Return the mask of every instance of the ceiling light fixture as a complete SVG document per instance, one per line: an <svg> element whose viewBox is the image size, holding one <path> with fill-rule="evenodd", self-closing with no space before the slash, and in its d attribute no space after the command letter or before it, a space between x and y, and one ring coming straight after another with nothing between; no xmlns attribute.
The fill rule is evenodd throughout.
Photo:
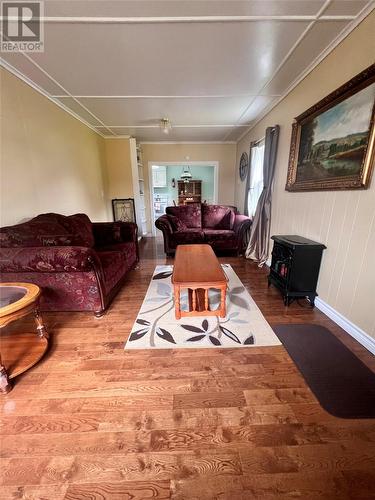
<svg viewBox="0 0 375 500"><path fill-rule="evenodd" d="M192 177L191 171L189 166L184 166L181 175L181 179L185 180L183 181L185 182L189 182L189 181Z"/></svg>
<svg viewBox="0 0 375 500"><path fill-rule="evenodd" d="M170 120L167 118L162 118L160 121L160 127L164 134L168 135L172 127L171 124Z"/></svg>

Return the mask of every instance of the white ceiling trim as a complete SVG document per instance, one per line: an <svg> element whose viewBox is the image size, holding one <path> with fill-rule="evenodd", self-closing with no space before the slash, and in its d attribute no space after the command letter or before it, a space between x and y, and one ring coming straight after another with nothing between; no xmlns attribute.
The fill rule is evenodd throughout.
<svg viewBox="0 0 375 500"><path fill-rule="evenodd" d="M251 97L268 97L273 98L278 97L282 94L232 94L204 95L199 95L73 95L77 98L96 99L190 99L221 98L244 97L244 98ZM53 95L52 97L61 99L69 96L66 95Z"/></svg>
<svg viewBox="0 0 375 500"><path fill-rule="evenodd" d="M170 144L236 144L236 141L139 141L140 146L141 145L154 144L159 144L163 145ZM117 136L114 138L122 138L127 136ZM110 138L107 137L107 139L112 139L112 137ZM193 162L189 162L190 165Z"/></svg>
<svg viewBox="0 0 375 500"><path fill-rule="evenodd" d="M293 53L300 44L307 34L313 27L330 4L332 0L326 0L316 15L314 20L310 23L308 25L287 53L271 76L264 84L260 90L260 94L266 86L267 87L277 75L281 69L291 57ZM237 123L239 122L251 106L255 100L255 97L245 109L238 119ZM224 140L227 138L230 132L225 135Z"/></svg>
<svg viewBox="0 0 375 500"><path fill-rule="evenodd" d="M60 23L83 24L149 24L172 23L212 23L235 22L284 21L284 22L297 21L306 22L316 20L319 13L312 15L264 15L242 16L183 16L137 17L101 17L79 16L75 17L69 16L64 17L62 16L57 17L45 16L41 18L42 22L53 24ZM328 15L319 17L321 21L353 20L357 16L351 15ZM10 16L5 19L17 21L18 17ZM0 20L4 19L0 16Z"/></svg>
<svg viewBox="0 0 375 500"><path fill-rule="evenodd" d="M99 123L112 134L114 133L96 116L87 108L76 98L69 93L64 87L36 62L24 51L20 50L19 53L21 54L32 64L41 72L46 76L66 94L65 97L70 97ZM20 72L17 72L24 77L24 81L27 83L28 78ZM59 103L48 94L50 100L54 102L59 105ZM38 90L39 85L38 87L35 83L33 89ZM82 123L87 123L82 117L81 119ZM59 106L63 109L65 109L65 106ZM47 93L42 92L44 96ZM74 116L72 110L71 112L72 116ZM6 35L2 34L4 37Z"/></svg>
<svg viewBox="0 0 375 500"><path fill-rule="evenodd" d="M332 0L326 0L321 9L314 16L206 16L202 18L194 16L188 18L184 17L172 18L167 17L153 18L63 18L44 18L48 22L104 22L109 19L113 19L113 22L138 22L145 19L143 22L222 22L229 21L233 22L234 18L245 21L283 20L287 21L300 20L311 20L308 26L280 64L272 76L264 85L258 94L243 95L251 98L251 102L234 125L174 125L175 128L194 128L229 127L233 129L240 127L246 129L237 141L225 141L231 132L227 133L222 141L216 141L218 143L235 143L240 140L268 113L330 52L360 23L362 19L374 9L375 2L371 0L357 16L324 16L323 14ZM275 95L276 100L250 125L240 125L237 123L254 102L256 97L262 95L262 90L270 83L286 62L307 33L316 22L322 20L348 20L352 21L341 33L290 86L284 93ZM118 137L109 127L124 128L158 128L158 125L150 126L131 126L127 125L117 126L108 126L78 100L85 97L104 98L178 98L231 97L227 95L211 96L74 96L29 56L25 52L20 52L27 59L40 71L59 87L66 94L59 96L52 96L26 77L17 70L11 71L9 63L7 65L9 70L24 81L53 102L103 137L106 137L97 129L104 128L114 137ZM83 109L93 117L100 125L92 126L56 98L70 97ZM215 141L203 141L201 143L215 143ZM187 141L187 143L198 143L195 141ZM162 145L169 142L161 141Z"/></svg>
<svg viewBox="0 0 375 500"><path fill-rule="evenodd" d="M196 125L178 125L172 123L172 129L175 128L226 128L230 127L235 128L246 128L250 125L248 124L214 124L200 125L202 124ZM108 128L125 128L146 129L159 129L161 125L157 124L155 125L107 125Z"/></svg>
<svg viewBox="0 0 375 500"><path fill-rule="evenodd" d="M284 93L267 107L265 109L256 119L242 135L238 138L237 143L248 133L288 95L313 69L320 64L325 57L330 53L368 16L375 8L375 2L371 0L360 12L356 18L348 25L341 32L319 55L298 77L287 89Z"/></svg>
<svg viewBox="0 0 375 500"><path fill-rule="evenodd" d="M272 81L284 65L289 59L294 51L298 46L307 34L315 24L315 20L308 25L294 44L283 59L275 71L262 87L261 91ZM246 113L255 101L256 98L253 98L237 120L237 124ZM230 133L229 131L224 138L224 141ZM330 0L327 1L330 2Z"/></svg>
<svg viewBox="0 0 375 500"><path fill-rule="evenodd" d="M78 115L69 108L62 103L56 100L51 96L43 89L7 62L0 57L0 66L2 67L18 78L38 92L60 108L82 123L102 137L105 137L97 128L86 121L79 115Z"/></svg>
<svg viewBox="0 0 375 500"><path fill-rule="evenodd" d="M128 139L133 137L130 135L116 135L114 136L104 136L105 139Z"/></svg>
<svg viewBox="0 0 375 500"><path fill-rule="evenodd" d="M68 91L55 79L45 70L29 56L24 51L20 51L24 57L30 61L34 66L46 76L54 83L64 92L66 93L66 97L70 97L78 104L87 112L99 123L111 133L113 133L102 121L85 106L76 98L69 93L71 92Z"/></svg>

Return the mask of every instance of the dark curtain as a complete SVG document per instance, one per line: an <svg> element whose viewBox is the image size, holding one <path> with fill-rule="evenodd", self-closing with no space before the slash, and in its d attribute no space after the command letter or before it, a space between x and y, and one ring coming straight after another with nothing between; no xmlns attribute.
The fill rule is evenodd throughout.
<svg viewBox="0 0 375 500"><path fill-rule="evenodd" d="M269 247L271 212L272 184L274 176L280 127L277 125L266 129L264 158L263 169L263 179L264 187L259 199L253 221L249 243L244 256L257 262L261 268L268 259Z"/></svg>

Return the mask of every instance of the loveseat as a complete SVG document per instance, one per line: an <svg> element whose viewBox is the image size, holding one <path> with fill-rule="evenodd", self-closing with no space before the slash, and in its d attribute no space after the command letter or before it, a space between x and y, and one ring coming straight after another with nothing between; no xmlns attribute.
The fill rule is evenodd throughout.
<svg viewBox="0 0 375 500"><path fill-rule="evenodd" d="M166 208L166 214L158 218L155 222L156 227L162 231L164 239L164 249L167 255L174 255L177 245L184 244L205 243L211 245L214 250L223 251L234 251L238 254L242 254L245 248L245 238L246 232L250 229L252 220L249 217L238 214L236 207L232 206L200 204L186 204L188 205L172 206Z"/></svg>
<svg viewBox="0 0 375 500"><path fill-rule="evenodd" d="M43 291L40 305L42 310L57 311L94 311L96 316L102 315L120 288L128 271L134 267L139 259L137 233L137 225L130 223L92 223L85 214L77 214L68 216L52 213L40 214L26 223L0 228L0 273L2 282L30 282L39 285Z"/></svg>

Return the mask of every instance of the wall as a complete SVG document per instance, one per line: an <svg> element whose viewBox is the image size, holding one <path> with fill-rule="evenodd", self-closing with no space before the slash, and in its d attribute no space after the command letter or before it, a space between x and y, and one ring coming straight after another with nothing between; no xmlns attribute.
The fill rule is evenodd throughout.
<svg viewBox="0 0 375 500"><path fill-rule="evenodd" d="M125 138L117 139L107 139L105 141L105 153L106 175L106 201L108 210L112 210L111 204L111 200L115 198L134 198L133 184L131 163L130 146L130 140Z"/></svg>
<svg viewBox="0 0 375 500"><path fill-rule="evenodd" d="M0 161L1 173L1 225L11 225L30 218L40 213L52 211L67 214L84 212L93 220L106 220L107 216L104 200L103 157L104 140L100 136L4 69L0 69L2 124L1 136L2 144Z"/></svg>
<svg viewBox="0 0 375 500"><path fill-rule="evenodd" d="M250 142L263 137L267 126L280 124L281 130L274 185L271 234L298 234L325 243L328 247L324 254L318 287L320 298L368 334L375 339L375 268L373 261L375 242L375 175L369 189L362 191L288 193L285 189L291 133L292 119L374 62L375 48L375 13L373 12L282 101L239 142L237 149L237 165L243 151L248 151ZM242 207L244 198L244 185L237 176L235 188L235 196L238 205Z"/></svg>
<svg viewBox="0 0 375 500"><path fill-rule="evenodd" d="M227 204L234 204L234 189L236 150L236 144L147 144L142 144L143 160L145 176L145 183L147 219L151 221L150 207L148 162L162 163L165 162L208 161L206 162L215 161L219 162L218 199L218 203Z"/></svg>

